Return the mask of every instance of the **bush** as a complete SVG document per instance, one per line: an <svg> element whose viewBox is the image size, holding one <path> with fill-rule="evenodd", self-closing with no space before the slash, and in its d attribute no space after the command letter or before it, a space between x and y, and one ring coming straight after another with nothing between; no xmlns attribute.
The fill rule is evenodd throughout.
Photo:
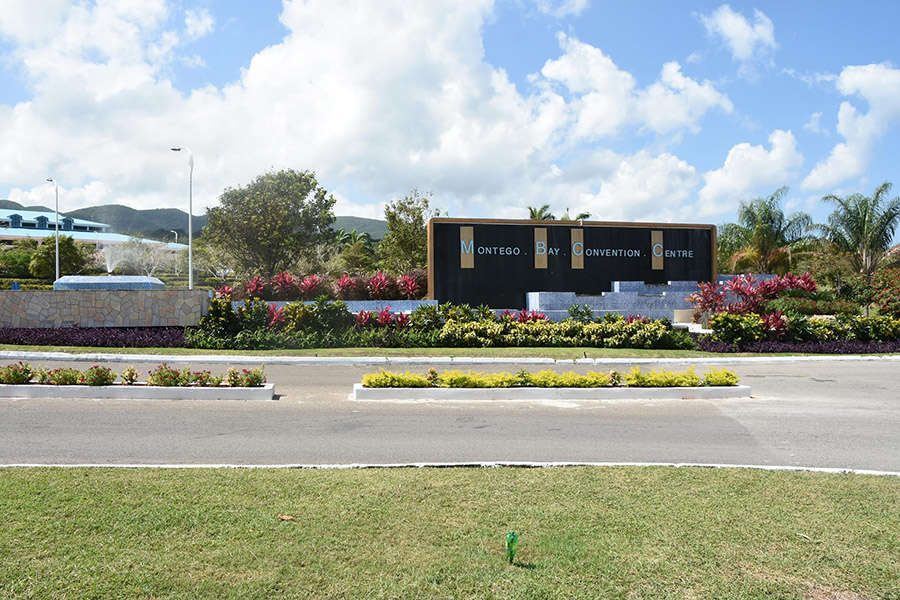
<svg viewBox="0 0 900 600"><path fill-rule="evenodd" d="M574 304L568 308L568 314L569 318L575 321L583 323L589 323L593 321L593 311L588 304L580 305Z"/></svg>
<svg viewBox="0 0 900 600"><path fill-rule="evenodd" d="M20 361L16 363L8 365L0 369L0 384L23 384L28 383L35 374L35 372L29 364Z"/></svg>
<svg viewBox="0 0 900 600"><path fill-rule="evenodd" d="M299 290L297 282L291 273L284 271L275 275L270 283L274 299L281 300L296 300L300 297L302 286L302 281Z"/></svg>
<svg viewBox="0 0 900 600"><path fill-rule="evenodd" d="M85 370L83 377L83 384L91 386L105 386L112 385L116 378L116 374L109 368L95 365Z"/></svg>
<svg viewBox="0 0 900 600"><path fill-rule="evenodd" d="M881 315L889 316L900 320L900 268L893 268L891 269L884 269L877 272L872 280L873 301Z"/></svg>
<svg viewBox="0 0 900 600"><path fill-rule="evenodd" d="M632 387L693 387L700 386L702 382L701 378L694 373L693 366L683 373L677 373L669 371L658 371L642 372L637 365L631 371L624 376L624 380L627 386Z"/></svg>
<svg viewBox="0 0 900 600"><path fill-rule="evenodd" d="M713 331L713 339L738 347L761 340L765 338L765 328L763 320L758 314L735 314L722 312L712 315L708 324Z"/></svg>
<svg viewBox="0 0 900 600"><path fill-rule="evenodd" d="M39 382L54 385L80 385L85 383L84 375L78 369L72 368L58 368L48 372L43 370L39 375Z"/></svg>
<svg viewBox="0 0 900 600"><path fill-rule="evenodd" d="M330 292L329 288L324 278L316 274L311 274L303 278L299 283L299 287L301 298L305 300L311 300L320 296L327 296Z"/></svg>
<svg viewBox="0 0 900 600"><path fill-rule="evenodd" d="M180 370L169 367L165 362L156 368L148 373L147 381L148 385L169 387L176 386L186 386L190 384L191 380L191 374L188 368Z"/></svg>
<svg viewBox="0 0 900 600"><path fill-rule="evenodd" d="M22 345L120 347L185 347L185 328L181 327L94 328L65 327L67 328L0 328L0 343Z"/></svg>
<svg viewBox="0 0 900 600"><path fill-rule="evenodd" d="M132 385L136 383L139 377L139 373L133 366L128 366L121 372L120 377L124 385Z"/></svg>
<svg viewBox="0 0 900 600"><path fill-rule="evenodd" d="M855 315L860 313L860 307L856 303L845 300L836 300L788 297L780 297L765 304L763 309L767 312L779 311L783 313L806 315Z"/></svg>
<svg viewBox="0 0 900 600"><path fill-rule="evenodd" d="M712 369L705 374L703 380L703 386L733 386L737 385L739 380L736 374L724 368L719 369Z"/></svg>
<svg viewBox="0 0 900 600"><path fill-rule="evenodd" d="M369 298L376 300L381 299L386 299L392 297L396 294L396 283L391 275L379 271L369 279L366 286L368 292Z"/></svg>
<svg viewBox="0 0 900 600"><path fill-rule="evenodd" d="M239 371L233 368L228 370L225 377L228 385L232 387L260 387L266 383L266 379L263 366L252 369L243 369Z"/></svg>
<svg viewBox="0 0 900 600"><path fill-rule="evenodd" d="M409 372L401 373L382 370L378 373L363 375L362 386L369 388L421 388L432 387L455 388L501 388L524 387L557 388L590 388L618 386L623 383L632 387L694 387L702 385L737 385L738 379L735 374L724 369L708 371L703 379L695 374L692 367L683 373L664 371L644 373L637 366L623 378L618 372L589 372L583 375L572 372L559 373L549 370L532 373L523 370L516 374L506 372L496 373L466 372L451 370L439 374L432 368L425 376Z"/></svg>

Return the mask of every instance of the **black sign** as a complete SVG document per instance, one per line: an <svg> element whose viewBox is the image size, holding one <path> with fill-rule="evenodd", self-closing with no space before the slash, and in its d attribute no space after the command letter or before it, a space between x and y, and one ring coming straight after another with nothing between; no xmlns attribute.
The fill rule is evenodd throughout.
<svg viewBox="0 0 900 600"><path fill-rule="evenodd" d="M711 225L630 224L622 223L431 219L428 231L429 297L444 302L483 304L496 308L517 308L525 306L525 293L535 291L566 291L581 294L598 294L611 290L612 281L640 281L652 283L671 281L710 281L714 276L714 259L715 227Z"/></svg>

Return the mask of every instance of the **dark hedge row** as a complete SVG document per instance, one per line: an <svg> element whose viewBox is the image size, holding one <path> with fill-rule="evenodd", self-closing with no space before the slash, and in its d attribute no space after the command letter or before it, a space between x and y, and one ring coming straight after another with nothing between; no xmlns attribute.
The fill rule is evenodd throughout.
<svg viewBox="0 0 900 600"><path fill-rule="evenodd" d="M795 353L818 354L871 354L894 353L900 352L900 341L880 342L844 341L840 340L830 341L787 342L775 341L759 341L750 343L741 347L715 340L709 336L701 336L698 340L698 349L706 352L729 353L742 352L765 353Z"/></svg>
<svg viewBox="0 0 900 600"><path fill-rule="evenodd" d="M70 327L68 328L0 328L0 344L66 346L124 347L184 347L185 343L184 335L186 331L181 327L145 327L123 328L84 328Z"/></svg>

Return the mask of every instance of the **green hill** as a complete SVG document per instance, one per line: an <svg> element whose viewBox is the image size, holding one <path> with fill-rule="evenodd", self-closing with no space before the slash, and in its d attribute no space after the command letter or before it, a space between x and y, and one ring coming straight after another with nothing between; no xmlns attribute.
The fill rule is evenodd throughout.
<svg viewBox="0 0 900 600"><path fill-rule="evenodd" d="M186 239L187 227L187 213L179 209L167 208L140 210L117 204L112 204L84 208L60 213L75 218L109 224L111 232L132 234L155 239L170 241L173 237L171 230L178 231L179 241ZM337 216L332 229L343 229L348 232L354 229L361 233L367 233L374 239L381 239L386 233L386 222L382 220L350 216ZM0 200L0 209L47 211L53 210L42 206L25 207L18 203L8 200ZM198 235L207 222L206 214L193 216L194 235Z"/></svg>

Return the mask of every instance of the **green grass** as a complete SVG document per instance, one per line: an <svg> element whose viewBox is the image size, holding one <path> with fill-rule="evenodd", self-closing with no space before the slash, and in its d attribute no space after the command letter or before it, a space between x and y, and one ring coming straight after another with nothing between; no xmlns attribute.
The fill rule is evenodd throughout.
<svg viewBox="0 0 900 600"><path fill-rule="evenodd" d="M19 598L803 598L812 590L858 593L840 598L900 598L900 484L896 478L741 470L648 468L470 469L411 469L323 471L261 470L45 469L0 469L0 598ZM520 533L516 564L505 563L503 539L510 528Z"/></svg>

